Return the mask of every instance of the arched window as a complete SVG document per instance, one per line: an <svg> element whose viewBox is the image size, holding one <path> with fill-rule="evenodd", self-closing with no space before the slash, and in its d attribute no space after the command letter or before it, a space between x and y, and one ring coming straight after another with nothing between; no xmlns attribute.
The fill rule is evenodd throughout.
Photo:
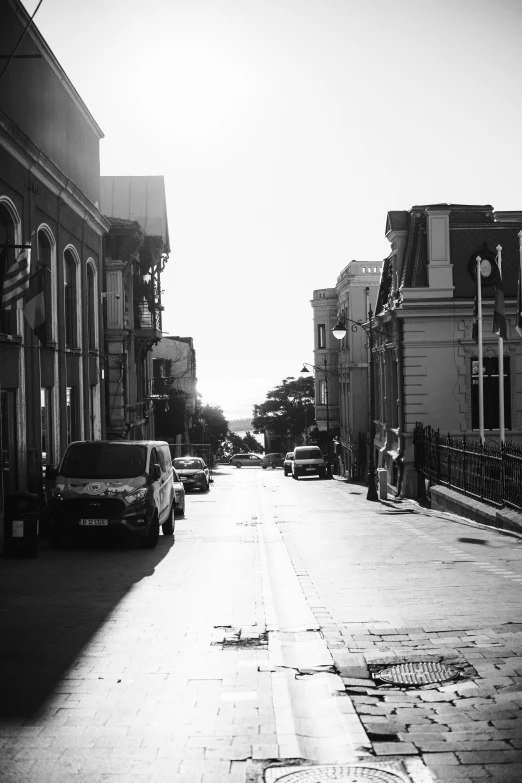
<svg viewBox="0 0 522 783"><path fill-rule="evenodd" d="M53 289L52 246L47 234L42 230L38 230L38 268L44 267L42 274L46 317L45 326L46 334L48 342L54 340L53 331L53 321L52 317L53 301Z"/></svg>
<svg viewBox="0 0 522 783"><path fill-rule="evenodd" d="M0 290L3 292L6 273L9 267L14 263L15 257L17 251L13 248L6 247L6 245L12 245L16 244L16 237L15 222L10 211L4 203L0 202ZM1 309L0 328L0 332L14 336L17 332L16 323L16 309L4 309L3 305L0 305Z"/></svg>
<svg viewBox="0 0 522 783"><path fill-rule="evenodd" d="M64 316L65 338L65 347L72 348L78 347L78 316L77 277L78 273L76 260L71 250L67 249L64 254Z"/></svg>
<svg viewBox="0 0 522 783"><path fill-rule="evenodd" d="M88 344L89 350L96 350L98 346L97 333L97 312L96 270L91 260L87 261L87 318Z"/></svg>

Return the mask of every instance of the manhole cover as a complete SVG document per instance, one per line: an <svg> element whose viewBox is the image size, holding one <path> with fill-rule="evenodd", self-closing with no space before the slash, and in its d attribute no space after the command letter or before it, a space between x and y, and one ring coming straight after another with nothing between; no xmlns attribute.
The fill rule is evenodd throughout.
<svg viewBox="0 0 522 783"><path fill-rule="evenodd" d="M421 685L439 683L445 682L459 676L459 672L453 668L437 662L423 662L405 663L393 666L380 670L376 676L384 681L396 684L417 685Z"/></svg>
<svg viewBox="0 0 522 783"><path fill-rule="evenodd" d="M349 783L404 783L405 778L390 771L363 765L328 765L308 768L293 772L278 779L278 783L322 783L333 780L340 780Z"/></svg>

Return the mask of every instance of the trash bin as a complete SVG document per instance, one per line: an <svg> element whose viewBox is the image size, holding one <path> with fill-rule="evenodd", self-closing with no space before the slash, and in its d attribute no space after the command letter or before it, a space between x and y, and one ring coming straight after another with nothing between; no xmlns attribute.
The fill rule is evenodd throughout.
<svg viewBox="0 0 522 783"><path fill-rule="evenodd" d="M38 553L39 513L39 494L22 491L7 494L4 498L4 555L8 557L36 557Z"/></svg>

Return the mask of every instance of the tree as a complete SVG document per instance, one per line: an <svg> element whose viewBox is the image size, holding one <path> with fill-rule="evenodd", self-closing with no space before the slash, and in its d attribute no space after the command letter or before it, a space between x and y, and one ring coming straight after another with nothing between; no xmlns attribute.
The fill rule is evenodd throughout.
<svg viewBox="0 0 522 783"><path fill-rule="evenodd" d="M229 431L226 440L220 445L217 456L223 457L227 458L237 453L245 453L247 452L262 453L263 448L250 432L246 432L245 436L241 437L236 433Z"/></svg>
<svg viewBox="0 0 522 783"><path fill-rule="evenodd" d="M228 422L224 415L223 410L218 406L214 406L207 404L201 407L199 411L199 418L203 424L203 437L205 442L211 445L213 453L217 452L221 443L226 440L228 433Z"/></svg>
<svg viewBox="0 0 522 783"><path fill-rule="evenodd" d="M273 436L283 443L286 449L290 440L294 443L300 443L306 430L315 424L315 405L314 378L311 376L306 378L286 378L282 383L267 393L265 402L254 406L252 421L255 433L272 432Z"/></svg>
<svg viewBox="0 0 522 783"><path fill-rule="evenodd" d="M263 453L263 447L252 434L251 432L247 431L242 439L242 440L247 451L253 453Z"/></svg>

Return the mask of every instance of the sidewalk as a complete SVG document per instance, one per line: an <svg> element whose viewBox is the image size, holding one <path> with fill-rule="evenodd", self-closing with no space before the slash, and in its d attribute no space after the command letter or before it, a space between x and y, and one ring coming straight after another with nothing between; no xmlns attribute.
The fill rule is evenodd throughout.
<svg viewBox="0 0 522 783"><path fill-rule="evenodd" d="M308 602L321 627L338 670L378 758L421 757L438 781L498 781L518 783L522 780L522 548L521 539L444 513L428 511L409 501L367 502L365 487L339 480L330 483L332 499L345 501L345 514L326 509L322 514L314 508L293 525L286 515L282 533ZM389 684L377 677L386 666L424 662L440 662L455 669L458 675L450 682L418 687Z"/></svg>

